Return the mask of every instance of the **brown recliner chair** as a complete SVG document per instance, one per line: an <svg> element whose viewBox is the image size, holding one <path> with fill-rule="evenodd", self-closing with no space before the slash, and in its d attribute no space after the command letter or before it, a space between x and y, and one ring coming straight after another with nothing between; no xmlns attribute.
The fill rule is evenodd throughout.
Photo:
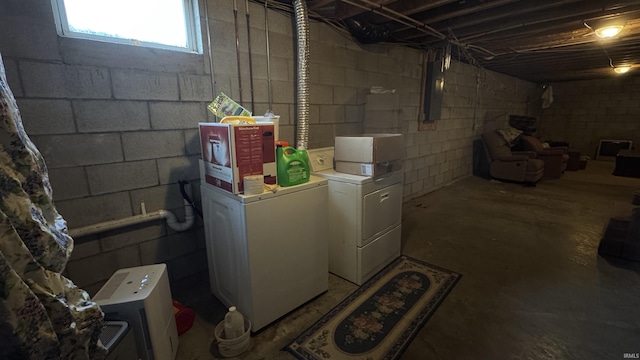
<svg viewBox="0 0 640 360"><path fill-rule="evenodd" d="M489 172L492 177L497 179L535 184L544 176L544 161L535 158L535 152L523 151L512 152L509 145L504 138L494 131L482 133L481 137L488 157L490 161Z"/></svg>
<svg viewBox="0 0 640 360"><path fill-rule="evenodd" d="M569 158L567 147L544 147L542 142L538 139L532 136L521 136L522 142L524 150L534 151L539 159L543 160L545 164L544 169L544 179L559 179L566 169Z"/></svg>

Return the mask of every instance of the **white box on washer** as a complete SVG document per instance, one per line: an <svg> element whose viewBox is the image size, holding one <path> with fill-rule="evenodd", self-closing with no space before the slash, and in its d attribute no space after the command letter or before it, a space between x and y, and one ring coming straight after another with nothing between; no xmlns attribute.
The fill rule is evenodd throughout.
<svg viewBox="0 0 640 360"><path fill-rule="evenodd" d="M121 269L115 272L111 277L92 299L100 306L107 320L126 320L134 331L139 356L144 360L174 360L178 347L178 337L173 308L167 269L165 263L145 266Z"/></svg>

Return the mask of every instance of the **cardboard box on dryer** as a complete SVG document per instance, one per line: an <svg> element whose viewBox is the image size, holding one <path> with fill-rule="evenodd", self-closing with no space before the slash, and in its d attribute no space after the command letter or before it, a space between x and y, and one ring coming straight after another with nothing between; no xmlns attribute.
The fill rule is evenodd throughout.
<svg viewBox="0 0 640 360"><path fill-rule="evenodd" d="M202 157L204 165L204 178L207 183L235 194L243 193L243 177L251 175L263 175L266 183L275 184L277 169L275 162L275 140L273 124L237 124L215 123L199 123Z"/></svg>
<svg viewBox="0 0 640 360"><path fill-rule="evenodd" d="M338 136L335 139L335 171L358 175L377 177L393 171L397 171L401 169L401 162L404 155L404 147L403 136L400 134L362 134L364 135Z"/></svg>
<svg viewBox="0 0 640 360"><path fill-rule="evenodd" d="M339 172L363 176L378 177L387 174L391 172L401 170L402 167L401 160L390 161L392 162L378 163L366 163L346 162L336 161L335 171Z"/></svg>

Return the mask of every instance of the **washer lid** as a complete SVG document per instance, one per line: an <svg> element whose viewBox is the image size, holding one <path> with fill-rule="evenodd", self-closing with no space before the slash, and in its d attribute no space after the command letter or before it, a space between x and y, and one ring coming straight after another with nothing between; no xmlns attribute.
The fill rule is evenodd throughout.
<svg viewBox="0 0 640 360"><path fill-rule="evenodd" d="M333 169L334 151L334 147L325 147L327 148L312 149L308 151L310 170L312 172L318 172Z"/></svg>
<svg viewBox="0 0 640 360"><path fill-rule="evenodd" d="M309 159L311 172L315 175L330 180L355 184L359 185L373 181L371 177L355 175L345 173L341 173L334 170L334 147L327 147L325 148L321 148L308 150Z"/></svg>
<svg viewBox="0 0 640 360"><path fill-rule="evenodd" d="M314 172L313 175L324 178L328 180L333 181L349 183L358 185L362 185L368 183L370 183L374 180L370 177L366 176L362 176L344 173L338 172L333 169L329 169L317 172Z"/></svg>

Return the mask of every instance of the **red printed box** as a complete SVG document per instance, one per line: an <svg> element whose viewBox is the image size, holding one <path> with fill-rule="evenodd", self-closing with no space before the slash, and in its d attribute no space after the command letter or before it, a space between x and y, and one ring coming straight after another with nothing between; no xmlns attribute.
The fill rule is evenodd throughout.
<svg viewBox="0 0 640 360"><path fill-rule="evenodd" d="M243 193L243 177L251 175L265 175L265 183L276 183L275 147L274 124L241 124L199 123L201 145L204 168L204 178L207 183L235 194Z"/></svg>

